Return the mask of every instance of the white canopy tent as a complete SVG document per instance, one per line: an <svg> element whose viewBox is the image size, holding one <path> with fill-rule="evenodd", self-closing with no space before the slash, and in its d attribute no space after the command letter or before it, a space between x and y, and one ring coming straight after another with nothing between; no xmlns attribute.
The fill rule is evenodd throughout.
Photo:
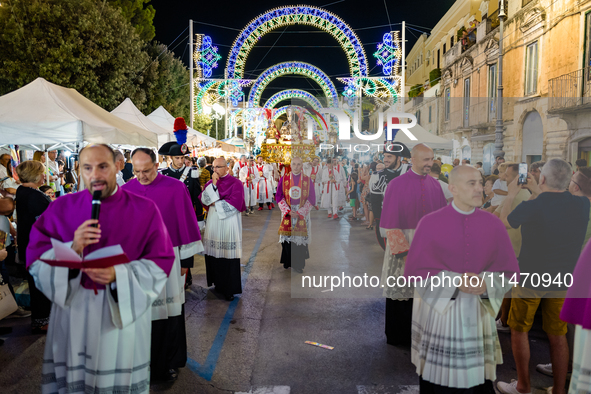
<svg viewBox="0 0 591 394"><path fill-rule="evenodd" d="M118 145L156 147L158 142L156 134L132 124L106 111L73 89L65 88L49 82L42 78L41 77L17 90L0 97L0 132L2 144L27 145L31 146L50 145L54 148L68 144L99 143Z"/></svg>
<svg viewBox="0 0 591 394"><path fill-rule="evenodd" d="M162 106L158 108L146 117L159 126L169 131L171 140L175 140L174 134L173 134L175 118ZM195 146L200 143L204 143L209 146L215 144L216 139L208 136L189 127L187 137L187 143Z"/></svg>
<svg viewBox="0 0 591 394"><path fill-rule="evenodd" d="M126 98L118 107L114 109L111 113L116 116L146 130L156 133L158 138L158 144L161 145L174 139L168 130L158 125L142 113L135 105L130 98Z"/></svg>

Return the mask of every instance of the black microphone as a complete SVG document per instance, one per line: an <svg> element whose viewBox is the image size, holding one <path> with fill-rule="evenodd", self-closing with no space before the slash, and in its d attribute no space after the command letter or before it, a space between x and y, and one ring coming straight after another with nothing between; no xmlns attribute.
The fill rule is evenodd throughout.
<svg viewBox="0 0 591 394"><path fill-rule="evenodd" d="M95 219L97 220L99 219L101 203L101 199L102 191L98 190L93 193L92 200L92 206L91 219ZM98 222L97 224L93 224L92 227L98 227Z"/></svg>

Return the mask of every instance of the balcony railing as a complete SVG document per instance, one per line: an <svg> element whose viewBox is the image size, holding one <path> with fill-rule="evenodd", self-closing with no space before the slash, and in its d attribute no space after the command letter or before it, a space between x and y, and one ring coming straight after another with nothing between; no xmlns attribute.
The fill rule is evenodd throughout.
<svg viewBox="0 0 591 394"><path fill-rule="evenodd" d="M591 104L591 68L587 67L549 80L549 91L550 95L549 110L557 110L571 108L588 104Z"/></svg>

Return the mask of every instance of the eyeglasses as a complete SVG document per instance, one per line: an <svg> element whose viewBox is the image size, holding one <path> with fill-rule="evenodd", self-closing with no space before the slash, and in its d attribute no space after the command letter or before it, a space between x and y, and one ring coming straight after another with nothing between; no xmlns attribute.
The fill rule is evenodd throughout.
<svg viewBox="0 0 591 394"><path fill-rule="evenodd" d="M578 186L580 190L581 189L582 189L580 185L572 179L571 178L571 182Z"/></svg>

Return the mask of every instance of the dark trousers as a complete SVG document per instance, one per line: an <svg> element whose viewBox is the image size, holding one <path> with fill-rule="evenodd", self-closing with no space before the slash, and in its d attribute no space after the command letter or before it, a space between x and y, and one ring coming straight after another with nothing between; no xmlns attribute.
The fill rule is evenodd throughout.
<svg viewBox="0 0 591 394"><path fill-rule="evenodd" d="M241 281L240 262L239 258L232 259L222 258L217 258L209 255L205 255L206 271L206 275L208 286L215 285L215 290L224 295L228 296L242 293Z"/></svg>
<svg viewBox="0 0 591 394"><path fill-rule="evenodd" d="M305 260L309 258L309 252L308 245L297 245L293 243L287 242L282 242L282 251L280 263L284 266L285 269L291 267L295 269L304 269L305 265Z"/></svg>
<svg viewBox="0 0 591 394"><path fill-rule="evenodd" d="M52 303L45 296L41 291L36 288L34 280L27 270L26 277L29 284L29 288L31 307L31 311L32 329L40 328L48 324L51 310Z"/></svg>
<svg viewBox="0 0 591 394"><path fill-rule="evenodd" d="M482 384L473 387L467 388L455 388L438 385L424 380L420 376L420 394L495 394L492 381L487 380Z"/></svg>
<svg viewBox="0 0 591 394"><path fill-rule="evenodd" d="M412 317L413 301L412 299L404 301L393 300L387 297L386 301L385 332L388 344L396 346L411 346L411 341Z"/></svg>
<svg viewBox="0 0 591 394"><path fill-rule="evenodd" d="M152 321L151 352L151 376L153 380L161 380L167 378L169 369L175 369L184 367L187 359L187 347L185 321L184 306L183 304L181 315L160 320Z"/></svg>

